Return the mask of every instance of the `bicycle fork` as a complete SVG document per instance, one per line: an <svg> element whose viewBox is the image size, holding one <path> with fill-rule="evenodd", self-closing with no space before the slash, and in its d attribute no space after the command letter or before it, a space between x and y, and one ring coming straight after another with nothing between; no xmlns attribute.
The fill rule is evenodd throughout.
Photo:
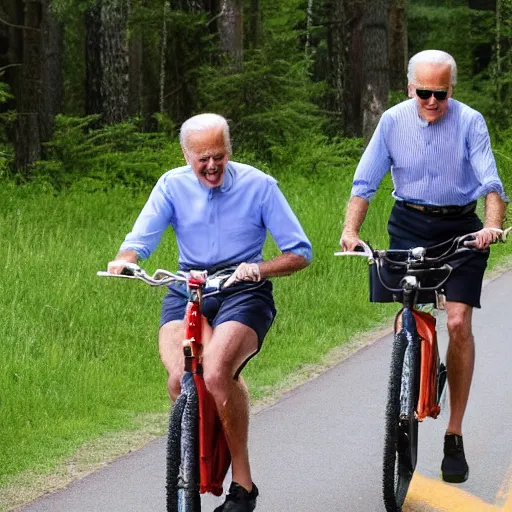
<svg viewBox="0 0 512 512"><path fill-rule="evenodd" d="M407 339L407 346L405 352L403 361L401 385L400 400L400 412L399 419L406 421L413 420L417 403L418 395L418 377L420 340L416 330L416 324L411 309L405 308L402 314L402 327Z"/></svg>

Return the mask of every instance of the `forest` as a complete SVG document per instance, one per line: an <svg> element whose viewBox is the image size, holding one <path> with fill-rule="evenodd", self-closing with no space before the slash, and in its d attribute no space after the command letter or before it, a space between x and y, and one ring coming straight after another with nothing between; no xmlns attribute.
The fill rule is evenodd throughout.
<svg viewBox="0 0 512 512"><path fill-rule="evenodd" d="M427 2L400 0L285 0L278 3L268 0L64 0L3 0L0 10L0 178L15 178L20 182L42 178L57 188L88 177L95 181L132 184L155 181L151 169L169 168L168 144L175 141L180 124L191 115L206 111L220 112L230 122L236 150L277 165L285 155L307 150L308 146L328 145L332 153L349 152L371 134L385 108L406 98L406 67L409 56L425 48L440 48L452 54L458 63L460 81L454 96L483 112L496 143L507 142L511 120L512 7L510 0L432 0Z"/></svg>
<svg viewBox="0 0 512 512"><path fill-rule="evenodd" d="M397 305L368 303L368 273L364 262L342 262L332 254L338 249L341 224L357 162L383 111L407 98L407 60L423 49L441 49L453 55L459 68L453 97L483 113L491 135L493 151L506 194L512 196L512 0L92 0L0 0L0 260L3 266L0 292L0 511L16 507L164 434L169 406L165 372L160 364L156 340L162 293L95 277L115 255L157 179L168 170L185 164L177 136L182 122L195 113L215 112L229 119L235 159L274 175L313 245L313 262L305 271L273 282L278 314L259 355L243 370L253 403L274 396L304 380L336 359L337 349L390 323ZM371 206L360 236L377 248L387 244L386 222L393 203L391 181L387 175ZM177 248L170 229L155 252L143 265L148 271L177 268ZM489 271L510 267L511 243L492 247ZM270 238L264 249L265 260L278 253ZM509 202L505 226L511 226L512 209Z"/></svg>

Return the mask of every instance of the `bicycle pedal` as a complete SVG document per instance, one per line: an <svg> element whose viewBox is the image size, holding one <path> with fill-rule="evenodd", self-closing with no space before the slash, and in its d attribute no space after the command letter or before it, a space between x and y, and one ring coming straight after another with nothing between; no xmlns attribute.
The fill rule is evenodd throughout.
<svg viewBox="0 0 512 512"><path fill-rule="evenodd" d="M440 363L438 372L437 383L437 403L440 404L442 399L444 396L445 388L447 380L447 371L446 366L442 363Z"/></svg>

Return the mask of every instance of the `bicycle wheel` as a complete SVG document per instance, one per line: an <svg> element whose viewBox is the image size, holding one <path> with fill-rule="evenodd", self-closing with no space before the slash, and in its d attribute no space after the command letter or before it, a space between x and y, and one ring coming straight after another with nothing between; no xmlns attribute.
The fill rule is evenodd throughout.
<svg viewBox="0 0 512 512"><path fill-rule="evenodd" d="M199 491L198 434L198 397L192 373L186 372L182 380L182 390L171 410L169 422L169 427L167 447L167 472L166 479L167 501L167 512L201 512L201 504Z"/></svg>
<svg viewBox="0 0 512 512"><path fill-rule="evenodd" d="M411 330L406 317L408 312L404 310L403 329L395 335L392 356L385 421L386 427L384 445L383 478L383 497L387 512L400 512L408 490L416 465L417 458L418 424L414 412L418 397L418 389L419 351L420 341L413 324ZM414 332L409 344L407 332Z"/></svg>

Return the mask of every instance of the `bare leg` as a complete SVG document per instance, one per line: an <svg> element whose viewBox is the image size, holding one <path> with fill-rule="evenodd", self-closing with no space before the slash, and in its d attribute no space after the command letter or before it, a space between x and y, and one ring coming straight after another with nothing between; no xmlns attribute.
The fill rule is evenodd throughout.
<svg viewBox="0 0 512 512"><path fill-rule="evenodd" d="M184 371L184 360L183 343L185 335L185 325L183 321L172 321L165 324L160 328L159 335L159 350L161 360L168 373L168 390L171 398L174 402L181 391L181 381ZM202 337L203 344L207 345L212 335L212 328L203 316Z"/></svg>
<svg viewBox="0 0 512 512"><path fill-rule="evenodd" d="M232 458L232 466L233 480L249 491L252 491L252 480L249 461L248 448L249 404L249 396L247 388L241 377L236 382L233 378L235 372L248 357L257 351L257 336L254 330L238 322L230 321L222 324L215 328L210 342L205 346L204 357L204 374L206 386L214 398L222 421Z"/></svg>
<svg viewBox="0 0 512 512"><path fill-rule="evenodd" d="M473 308L466 304L455 302L447 302L447 317L449 337L449 344L447 354L447 370L450 393L451 409L450 418L447 429L447 433L462 435L462 423L468 399L473 373L475 357L475 348L471 325Z"/></svg>
<svg viewBox="0 0 512 512"><path fill-rule="evenodd" d="M180 392L181 385L181 381L184 371L184 356L183 351L184 327L183 321L172 321L165 324L160 328L159 335L159 351L161 360L168 373L168 389L171 399L175 401Z"/></svg>

